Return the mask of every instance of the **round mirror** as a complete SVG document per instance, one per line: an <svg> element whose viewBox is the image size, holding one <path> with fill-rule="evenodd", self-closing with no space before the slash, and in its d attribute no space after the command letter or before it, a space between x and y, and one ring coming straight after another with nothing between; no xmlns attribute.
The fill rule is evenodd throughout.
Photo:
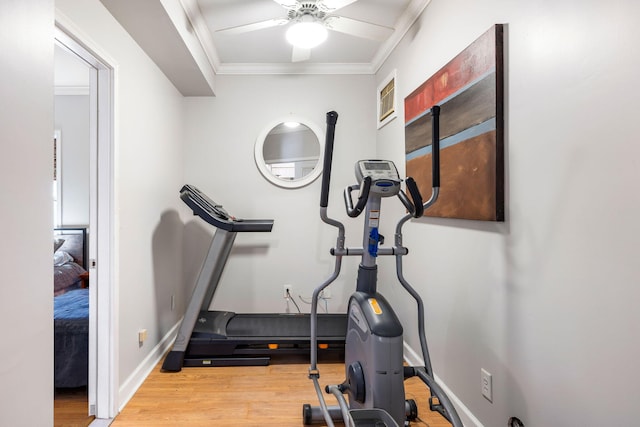
<svg viewBox="0 0 640 427"><path fill-rule="evenodd" d="M258 168L264 177L275 185L286 188L298 188L313 182L322 172L321 156L323 149L323 139L322 134L318 127L308 121L290 116L285 119L276 121L265 128L256 141L255 150L255 158Z"/></svg>

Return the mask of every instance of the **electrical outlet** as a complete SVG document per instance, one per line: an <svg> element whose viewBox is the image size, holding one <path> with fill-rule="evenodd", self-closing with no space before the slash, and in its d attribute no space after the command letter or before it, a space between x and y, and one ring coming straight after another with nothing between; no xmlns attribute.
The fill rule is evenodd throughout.
<svg viewBox="0 0 640 427"><path fill-rule="evenodd" d="M171 295L170 307L171 311L174 311L175 307L175 295Z"/></svg>
<svg viewBox="0 0 640 427"><path fill-rule="evenodd" d="M288 284L285 284L283 288L283 298L286 299L292 297L293 297L293 289L292 285Z"/></svg>
<svg viewBox="0 0 640 427"><path fill-rule="evenodd" d="M489 372L484 369L481 369L481 391L483 396L492 403L492 376Z"/></svg>
<svg viewBox="0 0 640 427"><path fill-rule="evenodd" d="M147 338L147 330L145 329L141 329L138 333L139 345L142 345Z"/></svg>

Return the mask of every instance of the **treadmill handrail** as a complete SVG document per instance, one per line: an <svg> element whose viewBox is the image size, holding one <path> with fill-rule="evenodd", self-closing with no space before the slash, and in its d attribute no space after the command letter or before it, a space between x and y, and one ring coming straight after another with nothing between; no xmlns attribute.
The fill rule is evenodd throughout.
<svg viewBox="0 0 640 427"><path fill-rule="evenodd" d="M233 232L271 232L274 220L268 219L240 219L229 216L222 207L210 199L202 192L194 186L188 184L183 186L180 192L180 197L184 203L192 209L194 215L198 216L214 227Z"/></svg>

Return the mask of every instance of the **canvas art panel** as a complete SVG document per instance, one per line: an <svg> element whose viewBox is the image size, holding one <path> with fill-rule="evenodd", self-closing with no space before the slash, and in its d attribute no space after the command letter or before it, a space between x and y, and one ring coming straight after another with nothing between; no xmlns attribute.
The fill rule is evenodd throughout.
<svg viewBox="0 0 640 427"><path fill-rule="evenodd" d="M503 25L495 25L481 36L405 98L405 151L407 176L414 177L422 193L431 188L431 123L430 110L433 105L440 105L440 163L441 183L439 200L425 212L425 216L491 221L504 221L504 104Z"/></svg>

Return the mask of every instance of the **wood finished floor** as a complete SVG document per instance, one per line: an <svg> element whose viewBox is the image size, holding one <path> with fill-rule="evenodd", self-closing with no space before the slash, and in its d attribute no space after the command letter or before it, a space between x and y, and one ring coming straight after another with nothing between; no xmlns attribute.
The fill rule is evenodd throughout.
<svg viewBox="0 0 640 427"><path fill-rule="evenodd" d="M94 417L88 415L88 400L86 387L81 388L65 389L56 389L54 403L54 427L86 427L93 421Z"/></svg>
<svg viewBox="0 0 640 427"><path fill-rule="evenodd" d="M290 363L274 363L268 366L248 367L186 368L178 373L165 373L160 371L161 363L155 368L113 423L113 427L144 426L191 426L195 427L214 426L302 426L302 407L303 403L318 404L312 381L307 378L308 362ZM419 379L413 378L405 382L407 398L415 399L419 408L419 420L412 422L411 426L450 427L449 423L441 416L428 410L428 391ZM319 364L322 385L340 383L344 378L343 365L339 363ZM334 404L333 397L327 396L327 403Z"/></svg>

